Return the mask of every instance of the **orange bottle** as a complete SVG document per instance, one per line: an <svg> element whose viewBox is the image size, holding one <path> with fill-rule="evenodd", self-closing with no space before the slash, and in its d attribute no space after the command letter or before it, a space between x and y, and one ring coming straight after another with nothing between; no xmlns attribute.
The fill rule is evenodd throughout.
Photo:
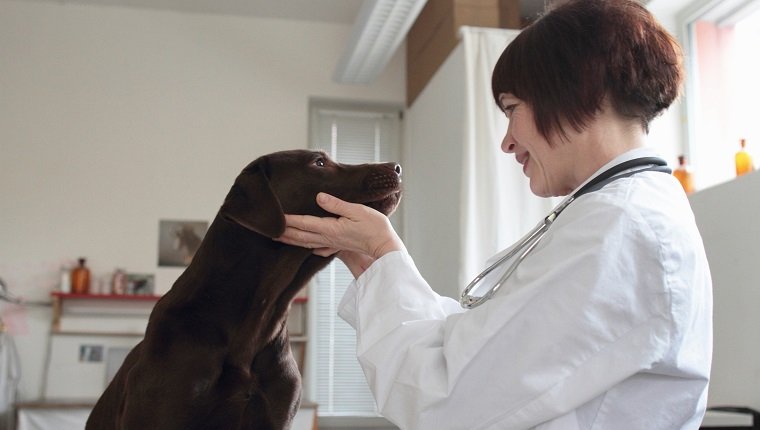
<svg viewBox="0 0 760 430"><path fill-rule="evenodd" d="M740 144L741 148L735 155L736 176L740 176L750 172L754 170L754 167L752 159L749 153L745 150L746 142L745 138L740 139Z"/></svg>
<svg viewBox="0 0 760 430"><path fill-rule="evenodd" d="M79 258L79 265L72 270L71 275L71 292L74 294L88 294L90 286L90 270L85 266L86 258Z"/></svg>
<svg viewBox="0 0 760 430"><path fill-rule="evenodd" d="M693 175L692 173L686 164L685 156L683 155L678 156L679 166L674 170L673 174L676 178L681 184L686 194L691 194L694 190L694 186Z"/></svg>

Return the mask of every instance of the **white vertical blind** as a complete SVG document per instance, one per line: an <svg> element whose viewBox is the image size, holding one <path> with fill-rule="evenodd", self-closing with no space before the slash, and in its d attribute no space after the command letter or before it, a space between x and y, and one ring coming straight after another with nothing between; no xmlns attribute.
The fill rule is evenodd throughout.
<svg viewBox="0 0 760 430"><path fill-rule="evenodd" d="M332 264L318 274L310 292L312 317L310 331L310 361L314 373L310 381L315 385L311 390L319 407L319 415L339 415L356 416L377 415L376 406L356 357L355 331L337 316L337 307L347 287L354 280L349 271L340 261L335 260ZM388 110L368 111L326 109L313 105L311 114L312 148L326 150L335 161L350 164L390 161L393 155L398 153L400 122L399 114Z"/></svg>

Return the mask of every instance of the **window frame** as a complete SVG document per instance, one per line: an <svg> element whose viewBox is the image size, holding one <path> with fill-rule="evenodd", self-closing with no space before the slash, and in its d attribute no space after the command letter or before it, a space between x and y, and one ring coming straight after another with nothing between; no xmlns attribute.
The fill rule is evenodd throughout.
<svg viewBox="0 0 760 430"><path fill-rule="evenodd" d="M392 103L381 103L360 102L315 98L311 98L309 102L309 136L308 145L310 149L321 149L317 142L320 138L320 131L318 125L318 114L328 112L334 112L348 116L353 115L360 117L377 114L390 115L398 115L397 139L387 150L387 160L383 156L383 161L394 161L401 162L403 131L403 105ZM317 402L317 376L315 371L318 367L316 349L317 327L317 300L310 299L308 306L308 320L309 348L307 348L306 369L304 377L304 398ZM389 421L379 415L355 414L345 415L337 414L327 415L321 414L322 408L318 408L318 415L319 425L332 428L395 428ZM401 207L391 219L398 233L402 235L402 222Z"/></svg>
<svg viewBox="0 0 760 430"><path fill-rule="evenodd" d="M717 23L732 21L736 22L753 10L760 9L760 0L693 0L685 4L675 15L677 30L677 37L684 53L684 64L686 75L682 97L684 110L682 123L683 141L683 152L687 160L695 160L700 158L698 144L698 115L700 102L699 91L699 67L694 44L696 22L710 15L715 15L717 10L728 11L721 14L721 18L716 20ZM723 181L700 184L698 191L717 185Z"/></svg>

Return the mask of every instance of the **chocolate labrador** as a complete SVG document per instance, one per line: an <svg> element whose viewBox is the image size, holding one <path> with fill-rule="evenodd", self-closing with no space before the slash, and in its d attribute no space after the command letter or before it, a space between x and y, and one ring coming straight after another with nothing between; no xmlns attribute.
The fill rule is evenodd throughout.
<svg viewBox="0 0 760 430"><path fill-rule="evenodd" d="M400 165L393 163L347 165L334 162L325 153L303 150L292 150L266 155L249 164L236 179L191 263L170 289L157 303L150 316L144 339L133 348L89 416L86 430L288 429L299 405L301 390L300 374L289 347L286 320L290 303L300 289L333 258L314 255L311 250L288 245L272 240L283 233L285 226L284 213L330 216L315 203L317 192L324 191L348 201L365 204L387 215L395 209L400 199Z"/></svg>

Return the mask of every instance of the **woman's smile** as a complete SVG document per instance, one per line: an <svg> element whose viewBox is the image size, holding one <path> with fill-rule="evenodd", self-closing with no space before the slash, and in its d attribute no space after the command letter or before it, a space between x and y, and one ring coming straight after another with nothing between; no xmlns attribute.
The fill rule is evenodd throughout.
<svg viewBox="0 0 760 430"><path fill-rule="evenodd" d="M528 152L524 152L521 154L515 154L515 158L518 163L523 166L522 167L523 173L527 175L527 164L530 157L530 155Z"/></svg>

